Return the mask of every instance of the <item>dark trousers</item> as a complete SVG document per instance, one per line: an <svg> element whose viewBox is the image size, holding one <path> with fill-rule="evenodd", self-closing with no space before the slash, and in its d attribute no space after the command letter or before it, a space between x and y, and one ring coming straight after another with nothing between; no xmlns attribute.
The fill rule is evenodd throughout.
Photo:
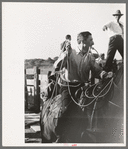
<svg viewBox="0 0 128 149"><path fill-rule="evenodd" d="M104 67L104 70L108 72L109 71L111 71L112 62L114 58L116 51L117 50L118 50L122 57L123 59L123 53L124 45L123 41L124 43L123 39L121 35L116 35L111 37L110 37L108 49L106 61L106 63Z"/></svg>

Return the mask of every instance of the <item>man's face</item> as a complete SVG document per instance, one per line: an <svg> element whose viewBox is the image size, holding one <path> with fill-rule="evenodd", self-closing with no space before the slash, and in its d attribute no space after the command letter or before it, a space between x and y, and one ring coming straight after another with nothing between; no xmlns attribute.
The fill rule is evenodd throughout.
<svg viewBox="0 0 128 149"><path fill-rule="evenodd" d="M93 39L91 34L90 36L89 34L88 38L83 42L87 45L85 46L92 47L90 46L94 45Z"/></svg>
<svg viewBox="0 0 128 149"><path fill-rule="evenodd" d="M120 15L116 15L114 16L116 20L118 20L122 17Z"/></svg>

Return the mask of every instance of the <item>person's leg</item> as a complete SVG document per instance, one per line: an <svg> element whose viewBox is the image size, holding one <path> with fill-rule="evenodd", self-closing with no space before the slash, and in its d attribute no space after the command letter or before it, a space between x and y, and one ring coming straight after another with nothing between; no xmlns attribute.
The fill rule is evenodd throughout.
<svg viewBox="0 0 128 149"><path fill-rule="evenodd" d="M117 43L116 40L116 36L114 36L110 38L109 43L108 50L107 54L106 63L104 67L104 70L108 72L109 70L110 72L111 68L112 62L116 52L117 48L116 47Z"/></svg>
<svg viewBox="0 0 128 149"><path fill-rule="evenodd" d="M117 39L118 46L117 47L119 52L123 59L124 53L124 42L123 38L119 35Z"/></svg>

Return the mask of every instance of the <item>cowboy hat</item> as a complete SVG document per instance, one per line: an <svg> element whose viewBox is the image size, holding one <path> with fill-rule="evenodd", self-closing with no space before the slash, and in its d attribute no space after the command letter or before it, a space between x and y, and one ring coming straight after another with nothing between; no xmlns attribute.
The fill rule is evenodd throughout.
<svg viewBox="0 0 128 149"><path fill-rule="evenodd" d="M112 15L115 16L122 16L123 14L122 15L120 10L118 10L115 12L116 13Z"/></svg>

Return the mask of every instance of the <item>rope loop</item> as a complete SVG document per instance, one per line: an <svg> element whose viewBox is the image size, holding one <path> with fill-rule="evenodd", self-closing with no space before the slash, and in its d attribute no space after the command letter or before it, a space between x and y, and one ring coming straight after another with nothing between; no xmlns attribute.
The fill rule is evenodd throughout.
<svg viewBox="0 0 128 149"><path fill-rule="evenodd" d="M108 89L104 94L99 96L99 98L101 98L105 96L106 94L107 96L107 94L110 90L113 82L113 78L111 78L111 79L107 84L106 86L105 84L105 86L102 91L102 92L106 89L109 84L110 84L109 88ZM96 88L97 87L99 83L97 84L96 84L92 92L92 95L95 97L97 97L94 92L95 92Z"/></svg>

